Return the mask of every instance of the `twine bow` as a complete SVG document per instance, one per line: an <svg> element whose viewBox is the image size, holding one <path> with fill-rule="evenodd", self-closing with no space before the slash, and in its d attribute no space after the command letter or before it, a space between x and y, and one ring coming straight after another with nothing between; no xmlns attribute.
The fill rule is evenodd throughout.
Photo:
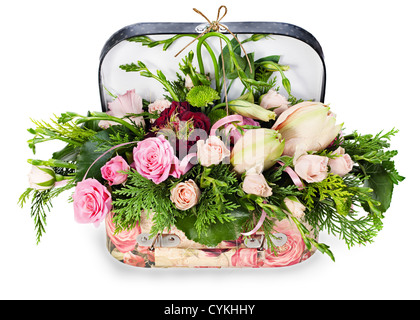
<svg viewBox="0 0 420 320"><path fill-rule="evenodd" d="M215 21L210 21L202 12L195 8L192 9L199 14L208 22L208 26L200 35L195 38L176 54L175 57L176 57L189 46L198 39L209 32L213 31L214 32L220 32L222 28L224 32L227 31L233 36L240 46L244 53L248 63L251 74L252 72L252 68L251 63L245 50L242 44L239 40L229 29L226 25L220 23L221 20L226 16L227 12L227 6L223 5L219 7L217 17ZM223 52L222 39L219 38L220 44L221 55L224 87L226 104L226 111L228 115L227 87L226 82L226 76L224 59ZM223 15L221 15L222 8L224 11Z"/></svg>

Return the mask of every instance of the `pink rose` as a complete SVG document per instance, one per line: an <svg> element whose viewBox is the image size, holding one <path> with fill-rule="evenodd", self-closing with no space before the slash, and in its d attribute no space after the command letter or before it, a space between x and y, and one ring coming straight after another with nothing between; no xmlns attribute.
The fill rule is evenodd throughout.
<svg viewBox="0 0 420 320"><path fill-rule="evenodd" d="M287 242L276 250L276 254L267 250L263 267L281 267L293 265L299 263L301 260L306 247L299 231L295 224L291 222L287 219L277 222L274 228L276 232L282 233L287 236Z"/></svg>
<svg viewBox="0 0 420 320"><path fill-rule="evenodd" d="M128 91L123 95L118 96L116 99L108 104L108 109L107 114L114 117L123 118L128 114L139 114L143 112L143 106L142 97L136 94L134 89ZM118 124L111 121L107 121L101 120L99 126L105 129L112 125ZM144 126L144 122L143 117L130 117L130 119L135 122L139 126ZM131 120L126 119L127 121Z"/></svg>
<svg viewBox="0 0 420 320"><path fill-rule="evenodd" d="M243 184L242 188L245 193L257 195L257 196L268 197L272 195L272 191L271 187L269 187L265 178L263 174L258 172L252 171L251 172L247 172L243 182Z"/></svg>
<svg viewBox="0 0 420 320"><path fill-rule="evenodd" d="M198 203L201 194L200 190L194 181L190 179L190 180L183 182L179 183L171 190L171 194L170 198L177 208L181 210L187 210L194 206Z"/></svg>
<svg viewBox="0 0 420 320"><path fill-rule="evenodd" d="M133 156L135 168L142 176L153 181L156 185L166 180L170 176L178 178L182 175L179 166L179 160L175 155L172 147L168 141L161 135L157 137L151 137L139 142L133 150Z"/></svg>
<svg viewBox="0 0 420 320"><path fill-rule="evenodd" d="M279 93L272 89L270 89L268 93L262 96L261 103L260 101L260 106L266 109L271 110L272 110L278 115L285 111L289 108L290 102L283 96L279 94Z"/></svg>
<svg viewBox="0 0 420 320"><path fill-rule="evenodd" d="M105 222L106 230L107 234L111 241L116 247L119 251L123 253L131 251L134 249L137 243L136 238L140 233L141 235L141 230L140 226L136 223L135 227L130 230L123 230L115 234L115 225L113 222L113 214L109 213L106 217Z"/></svg>
<svg viewBox="0 0 420 320"><path fill-rule="evenodd" d="M208 167L212 165L218 164L224 159L230 156L230 151L226 146L223 141L216 136L210 136L206 141L202 140L197 141L197 157L201 165Z"/></svg>
<svg viewBox="0 0 420 320"><path fill-rule="evenodd" d="M310 183L316 182L320 182L326 178L328 174L328 158L326 157L315 155L303 155L298 158L294 167L295 171L301 178Z"/></svg>
<svg viewBox="0 0 420 320"><path fill-rule="evenodd" d="M126 171L130 170L130 167L124 159L124 158L120 156L116 156L113 158L104 165L101 169L101 173L103 178L108 181L110 186L115 185L121 184L127 180L127 174L121 173L121 171Z"/></svg>
<svg viewBox="0 0 420 320"><path fill-rule="evenodd" d="M75 191L73 195L73 201L75 220L79 223L94 223L97 227L110 211L112 207L112 200L111 195L107 188L97 181L96 179L89 178L77 183Z"/></svg>
<svg viewBox="0 0 420 320"><path fill-rule="evenodd" d="M351 171L353 167L353 162L351 158L348 154L345 153L345 149L341 147L339 147L331 154L339 155L339 157L331 159L329 159L329 163L328 164L330 167L332 173L338 175L342 177Z"/></svg>

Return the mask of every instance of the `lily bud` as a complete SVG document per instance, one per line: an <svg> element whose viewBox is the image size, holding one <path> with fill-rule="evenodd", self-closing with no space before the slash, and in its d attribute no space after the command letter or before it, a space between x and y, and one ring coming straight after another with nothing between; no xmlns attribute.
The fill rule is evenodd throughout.
<svg viewBox="0 0 420 320"><path fill-rule="evenodd" d="M56 180L56 175L54 171L51 167L43 166L37 166L33 165L31 170L29 174L29 183L31 188L42 191L43 190L51 189L55 184Z"/></svg>
<svg viewBox="0 0 420 320"><path fill-rule="evenodd" d="M229 109L243 116L250 118L267 122L276 118L276 113L272 111L267 110L260 106L245 100L238 99L229 102Z"/></svg>
<svg viewBox="0 0 420 320"><path fill-rule="evenodd" d="M285 147L284 154L288 156L297 156L297 154L303 154L309 151L319 151L324 149L336 138L342 127L342 124L336 126L336 118L328 106L318 102L305 101L289 108L280 114L272 128L282 134L285 140Z"/></svg>
<svg viewBox="0 0 420 320"><path fill-rule="evenodd" d="M261 167L262 171L267 169L274 165L276 161L282 154L284 149L285 143L280 133L274 130L263 128L258 129L253 129L247 130L244 134L235 144L231 152L231 163L233 166L235 171L240 174L254 168Z"/></svg>

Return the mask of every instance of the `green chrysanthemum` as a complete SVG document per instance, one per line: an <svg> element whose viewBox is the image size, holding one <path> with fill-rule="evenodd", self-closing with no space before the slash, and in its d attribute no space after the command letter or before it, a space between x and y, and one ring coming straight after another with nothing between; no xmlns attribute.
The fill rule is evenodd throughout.
<svg viewBox="0 0 420 320"><path fill-rule="evenodd" d="M215 100L220 98L220 97L217 91L212 88L208 86L200 85L201 86L196 86L192 88L191 89L188 93L186 97L187 100L192 106L197 107L204 107L211 103Z"/></svg>

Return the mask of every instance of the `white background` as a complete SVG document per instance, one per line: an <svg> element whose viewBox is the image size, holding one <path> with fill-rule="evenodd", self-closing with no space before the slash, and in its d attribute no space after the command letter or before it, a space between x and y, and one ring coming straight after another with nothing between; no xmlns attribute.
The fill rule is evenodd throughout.
<svg viewBox="0 0 420 320"><path fill-rule="evenodd" d="M420 29L415 1L402 0L398 1L270 1L154 1L19 1L2 2L0 25L1 154L0 267L0 298L5 299L307 299L419 299L420 293L418 230L420 219L418 188L419 155L418 132L420 73L418 38ZM65 196L55 201L53 210L48 217L47 232L39 245L35 245L35 233L28 206L21 210L17 205L18 196L27 188L27 174L30 168L25 159L33 157L25 142L31 135L25 130L31 127L30 118L47 120L54 114L69 110L84 113L88 110L100 110L97 76L99 54L105 41L117 30L132 23L158 21L191 22L202 21L192 8L196 7L212 19L216 17L217 7L226 4L229 11L224 21L275 21L296 24L311 32L320 42L324 50L327 69L327 83L326 100L349 131L356 129L363 133L375 133L395 127L401 130L391 145L400 152L396 158L398 170L408 178L395 189L393 203L386 215L383 229L373 244L350 249L341 241L322 233L321 241L330 245L336 257L336 263L319 253L301 265L278 269L145 269L126 266L113 259L106 250L104 226L79 225L74 222L72 208ZM40 147L38 158L49 157L55 146Z"/></svg>

